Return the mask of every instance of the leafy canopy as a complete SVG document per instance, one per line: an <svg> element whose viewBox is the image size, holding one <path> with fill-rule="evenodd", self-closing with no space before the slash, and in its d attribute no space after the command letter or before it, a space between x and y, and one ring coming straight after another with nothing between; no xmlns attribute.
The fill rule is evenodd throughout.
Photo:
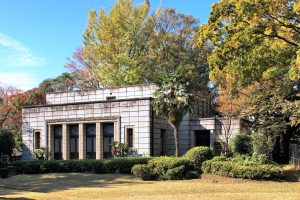
<svg viewBox="0 0 300 200"><path fill-rule="evenodd" d="M83 46L75 52L72 59L70 59L66 65L70 72L75 74L76 83L78 83L79 88L86 89L104 87L115 87L127 85L155 82L156 77L176 70L177 66L183 66L188 73L197 74L200 78L198 84L202 86L207 84L208 78L208 69L206 60L207 54L210 50L209 45L201 48L197 45L198 33L197 35L198 20L191 16L178 13L172 9L161 10L160 8L155 12L149 13L150 6L148 0L143 4L134 6L131 0L119 0L112 6L111 10L107 13L102 9L98 12L94 10L90 10L87 26L83 35Z"/></svg>

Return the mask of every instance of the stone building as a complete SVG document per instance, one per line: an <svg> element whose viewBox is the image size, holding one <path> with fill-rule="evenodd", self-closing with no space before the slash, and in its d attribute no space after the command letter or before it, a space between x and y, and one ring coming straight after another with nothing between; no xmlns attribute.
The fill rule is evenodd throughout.
<svg viewBox="0 0 300 200"><path fill-rule="evenodd" d="M47 104L36 106L28 106L22 109L23 123L23 130L22 139L24 144L23 149L23 159L34 159L33 151L42 147L48 147L50 153L48 159L98 159L111 156L112 151L111 143L114 141L125 143L136 150L137 155L143 156L174 155L175 149L173 132L171 127L163 117L155 115L152 109L151 102L155 89L155 85L139 85L112 89L107 89L88 91L79 91L59 93L50 93L46 95ZM180 152L182 154L192 147L197 146L208 146L212 144L216 137L222 137L223 131L221 121L211 117L210 112L210 102L204 101L198 102L196 110L194 114L185 116L179 128L180 134L179 138ZM239 132L240 128L239 120L235 120L232 125L231 131L235 133Z"/></svg>

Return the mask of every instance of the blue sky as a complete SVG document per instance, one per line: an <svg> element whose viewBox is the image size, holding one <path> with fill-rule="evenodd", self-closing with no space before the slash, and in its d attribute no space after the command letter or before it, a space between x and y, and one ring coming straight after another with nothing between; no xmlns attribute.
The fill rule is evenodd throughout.
<svg viewBox="0 0 300 200"><path fill-rule="evenodd" d="M82 44L82 34L85 28L89 9L94 9L98 10L101 7L108 11L115 0L53 0L49 1L29 0L24 1L16 0L2 0L0 8L0 83L4 83L8 85L13 85L24 90L37 87L40 82L47 78L52 78L57 76L66 71L64 67L68 57L71 57L74 50ZM178 12L192 15L200 19L201 24L207 21L212 3L217 0L150 0L151 8L153 11L160 5L164 8L175 8ZM134 4L142 3L144 0L133 0Z"/></svg>

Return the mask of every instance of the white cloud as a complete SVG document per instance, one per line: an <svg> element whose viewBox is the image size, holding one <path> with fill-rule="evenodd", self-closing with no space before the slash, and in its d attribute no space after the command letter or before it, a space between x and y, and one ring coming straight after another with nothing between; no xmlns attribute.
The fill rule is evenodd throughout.
<svg viewBox="0 0 300 200"><path fill-rule="evenodd" d="M0 32L0 66L7 67L26 67L39 66L44 64L44 59L37 56L32 53L30 49L20 42Z"/></svg>
<svg viewBox="0 0 300 200"><path fill-rule="evenodd" d="M1 84L12 86L22 90L27 90L37 86L38 81L36 77L33 75L29 73L25 72L0 72L0 80Z"/></svg>

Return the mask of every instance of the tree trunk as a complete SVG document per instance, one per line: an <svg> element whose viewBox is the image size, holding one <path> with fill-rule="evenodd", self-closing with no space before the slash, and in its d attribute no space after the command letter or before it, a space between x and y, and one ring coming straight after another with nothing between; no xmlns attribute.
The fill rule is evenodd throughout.
<svg viewBox="0 0 300 200"><path fill-rule="evenodd" d="M173 129L173 131L175 142L175 148L176 150L175 155L178 156L179 156L179 138L178 125L171 123L170 124Z"/></svg>

